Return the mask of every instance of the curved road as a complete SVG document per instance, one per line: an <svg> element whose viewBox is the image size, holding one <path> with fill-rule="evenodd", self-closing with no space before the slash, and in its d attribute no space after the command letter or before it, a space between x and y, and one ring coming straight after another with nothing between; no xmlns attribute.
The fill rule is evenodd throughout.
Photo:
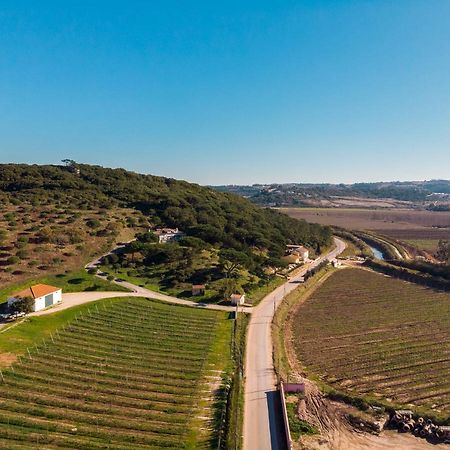
<svg viewBox="0 0 450 450"><path fill-rule="evenodd" d="M31 313L27 316L38 316L50 314L79 305L102 299L122 297L141 297L160 300L170 303L204 309L210 309L229 312L237 310L235 306L230 306L204 303L187 300L182 299L153 291L125 281L120 282L116 281L111 282L115 284L129 289L129 292L123 291L95 291L67 293L63 293L62 298L62 302L50 308ZM84 266L86 270L93 268L97 269L100 264L100 260L105 256L110 254L120 249L124 245L117 245L114 249ZM251 313L253 308L249 307L240 307L239 310L247 313ZM95 276L106 281L106 277L98 274Z"/></svg>
<svg viewBox="0 0 450 450"><path fill-rule="evenodd" d="M278 403L276 381L273 363L273 352L271 332L271 325L275 311L285 296L296 288L300 280L307 270L316 266L326 259L333 259L345 250L346 244L341 240L334 237L335 245L334 250L312 262L303 270L290 280L265 297L258 306L254 307L249 324L247 337L245 370L246 378L244 396L244 413L243 446L244 450L283 450L287 447L283 434L283 426Z"/></svg>

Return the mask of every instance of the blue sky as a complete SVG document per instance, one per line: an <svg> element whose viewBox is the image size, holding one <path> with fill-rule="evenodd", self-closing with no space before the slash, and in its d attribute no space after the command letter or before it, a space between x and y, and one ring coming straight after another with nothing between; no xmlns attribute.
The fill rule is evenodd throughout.
<svg viewBox="0 0 450 450"><path fill-rule="evenodd" d="M203 184L274 182L342 182L411 179L450 178L450 2L430 0L224 1L49 1L0 1L0 162L58 163L62 158L190 180Z"/></svg>

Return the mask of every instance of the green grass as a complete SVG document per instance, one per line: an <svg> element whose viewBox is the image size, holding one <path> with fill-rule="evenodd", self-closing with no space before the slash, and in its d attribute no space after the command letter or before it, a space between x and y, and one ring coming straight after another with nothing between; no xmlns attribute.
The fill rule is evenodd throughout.
<svg viewBox="0 0 450 450"><path fill-rule="evenodd" d="M438 239L409 239L405 240L405 242L420 250L424 250L430 252L434 252L437 250L439 241Z"/></svg>
<svg viewBox="0 0 450 450"><path fill-rule="evenodd" d="M207 283L207 288L203 296L191 296L192 283L180 283L171 288L165 288L161 282L165 272L170 268L167 264L153 267L150 275L146 276L138 273L134 273L133 269L125 268L114 268L104 265L99 268L102 272L113 275L116 278L122 279L126 281L153 291L176 297L203 303L220 303L225 301L219 296L219 285L225 280L221 279ZM284 282L286 281L283 277L275 276L270 279L262 286L258 286L259 277L254 277L255 281L251 290L241 289L245 292L247 301L254 305L258 304L264 297ZM247 271L243 270L240 273L236 281L239 286L245 285L251 277ZM196 265L198 266L198 260Z"/></svg>
<svg viewBox="0 0 450 450"><path fill-rule="evenodd" d="M26 317L23 321L14 323L6 328L0 331L0 354L5 353L11 353L20 355L26 353L27 349L40 342L44 339L48 339L56 330L69 323L79 314L85 314L97 305L110 304L123 301L123 298L112 298L114 299L101 300L83 305L75 306L52 314L37 316Z"/></svg>
<svg viewBox="0 0 450 450"><path fill-rule="evenodd" d="M286 404L288 416L289 425L292 439L295 441L298 441L301 435L317 434L318 432L317 428L305 421L300 419L297 414L296 410L298 402L298 398L295 402L288 401ZM288 397L293 397L290 393Z"/></svg>
<svg viewBox="0 0 450 450"><path fill-rule="evenodd" d="M47 284L62 288L64 292L99 291L127 291L129 290L123 287L98 278L93 275L88 274L84 269L80 269L80 270L68 273L64 273L35 278L18 283L13 284L1 289L0 290L0 303L6 301L8 296L13 293L29 287L30 285L40 283Z"/></svg>
<svg viewBox="0 0 450 450"><path fill-rule="evenodd" d="M348 258L357 257L362 257L366 256L363 251L358 248L354 243L348 240L345 240L346 246L346 247L343 252L338 256L341 258Z"/></svg>
<svg viewBox="0 0 450 450"><path fill-rule="evenodd" d="M2 371L6 381L0 385L0 430L2 434L2 446L13 449L15 445L25 448L44 447L59 448L64 447L90 449L106 448L119 450L134 449L186 448L191 449L209 448L215 431L203 417L213 415L214 406L211 382L217 378L220 384L222 371L231 370L230 347L231 323L226 313L208 310L202 310L132 297L128 298L102 300L23 323L4 333L4 339L12 342L7 351L23 350L24 340L37 345L10 368ZM52 330L52 338L42 341Z"/></svg>
<svg viewBox="0 0 450 450"><path fill-rule="evenodd" d="M273 278L267 283L263 286L258 287L246 294L246 297L253 306L257 305L263 298L277 288L277 287L286 282L287 279L277 276Z"/></svg>

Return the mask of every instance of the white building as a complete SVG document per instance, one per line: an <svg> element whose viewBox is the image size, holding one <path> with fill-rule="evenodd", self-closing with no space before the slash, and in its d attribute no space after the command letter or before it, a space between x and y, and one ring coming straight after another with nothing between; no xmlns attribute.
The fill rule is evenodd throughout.
<svg viewBox="0 0 450 450"><path fill-rule="evenodd" d="M231 304L236 306L237 305L243 305L245 302L245 295L243 294L232 294L230 298Z"/></svg>
<svg viewBox="0 0 450 450"><path fill-rule="evenodd" d="M16 301L21 298L31 298L34 300L34 304L33 311L38 311L49 307L61 302L62 300L62 289L57 287L52 286L43 284L38 284L30 287L14 294L8 298L8 306L12 305Z"/></svg>
<svg viewBox="0 0 450 450"><path fill-rule="evenodd" d="M299 245L288 245L286 246L288 255L298 255L301 260L306 261L309 259L309 251L306 247Z"/></svg>
<svg viewBox="0 0 450 450"><path fill-rule="evenodd" d="M154 234L158 237L159 241L159 243L165 243L171 241L177 241L185 237L185 233L181 231L177 228L174 229L170 228L159 228L154 231Z"/></svg>
<svg viewBox="0 0 450 450"><path fill-rule="evenodd" d="M336 268L338 268L342 266L342 262L337 259L333 259L331 262L331 265Z"/></svg>

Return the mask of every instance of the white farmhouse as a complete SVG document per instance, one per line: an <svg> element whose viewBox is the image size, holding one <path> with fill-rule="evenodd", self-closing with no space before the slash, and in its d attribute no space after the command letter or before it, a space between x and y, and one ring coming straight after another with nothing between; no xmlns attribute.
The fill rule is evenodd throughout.
<svg viewBox="0 0 450 450"><path fill-rule="evenodd" d="M61 302L62 300L62 289L57 287L52 286L43 284L37 284L14 294L8 298L8 306L12 305L16 301L20 298L32 298L34 301L33 312L38 311L49 307Z"/></svg>
<svg viewBox="0 0 450 450"><path fill-rule="evenodd" d="M159 243L165 243L171 241L177 241L185 237L185 233L181 231L177 228L174 229L170 228L159 228L154 231L154 234L158 237Z"/></svg>
<svg viewBox="0 0 450 450"><path fill-rule="evenodd" d="M304 261L308 261L309 257L309 251L306 247L299 245L288 245L286 246L287 254L290 255L297 255L300 259Z"/></svg>

